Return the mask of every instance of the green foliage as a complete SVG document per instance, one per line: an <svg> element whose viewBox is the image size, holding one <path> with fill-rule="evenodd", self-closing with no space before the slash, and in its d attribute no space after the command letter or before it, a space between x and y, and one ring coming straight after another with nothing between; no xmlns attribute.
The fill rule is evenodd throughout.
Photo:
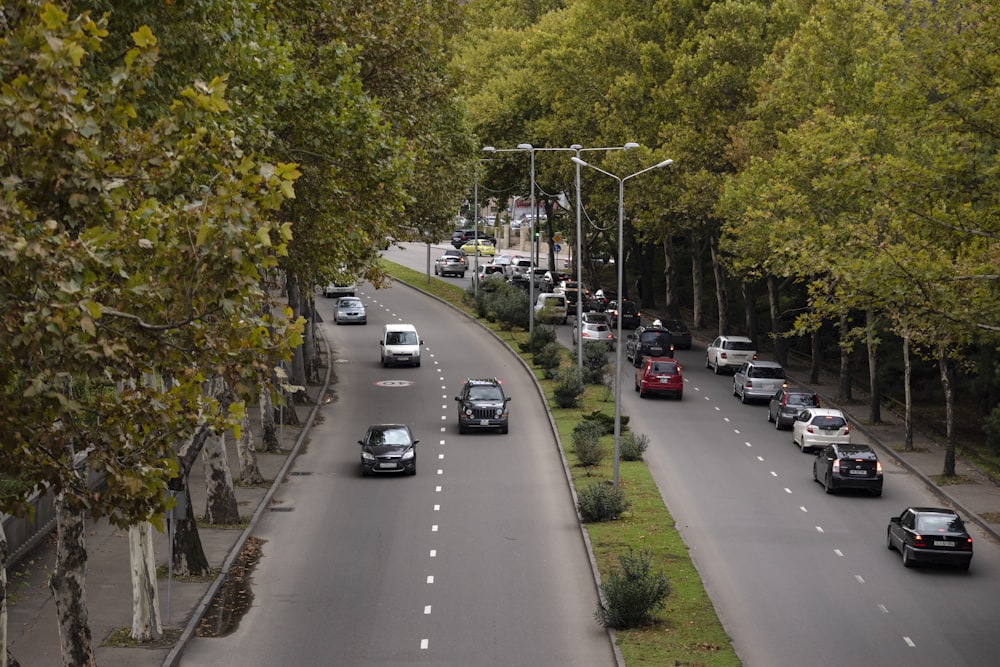
<svg viewBox="0 0 1000 667"><path fill-rule="evenodd" d="M584 422L593 422L599 424L605 434L614 434L614 418L613 414L609 414L601 410L596 410L588 414L583 415ZM629 418L627 415L622 414L620 418L622 432L624 433L627 429Z"/></svg>
<svg viewBox="0 0 1000 667"><path fill-rule="evenodd" d="M604 431L599 423L582 421L574 427L572 434L573 448L580 466L593 467L599 465L604 458L605 452L601 440Z"/></svg>
<svg viewBox="0 0 1000 667"><path fill-rule="evenodd" d="M576 367L568 367L560 370L554 376L556 383L554 387L554 399L557 405L562 408L571 408L577 405L580 397L584 392L585 388L581 375Z"/></svg>
<svg viewBox="0 0 1000 667"><path fill-rule="evenodd" d="M578 493L578 510L583 521L590 523L609 521L616 519L629 508L630 504L622 489L607 482L595 482Z"/></svg>
<svg viewBox="0 0 1000 667"><path fill-rule="evenodd" d="M649 437L644 434L636 434L632 432L626 432L621 435L619 446L619 452L620 460L625 461L638 461L643 459L644 452L648 449L649 441Z"/></svg>
<svg viewBox="0 0 1000 667"><path fill-rule="evenodd" d="M986 435L988 448L995 454L1000 454L1000 406L996 406L990 413L984 421L984 431Z"/></svg>
<svg viewBox="0 0 1000 667"><path fill-rule="evenodd" d="M619 569L613 570L601 586L605 601L599 602L595 617L602 626L616 629L635 628L646 625L652 622L657 612L662 609L671 591L669 582L663 572L651 572L652 556L649 552L634 553L631 549L628 553L619 555Z"/></svg>
<svg viewBox="0 0 1000 667"><path fill-rule="evenodd" d="M605 377L608 365L607 360L607 353L608 347L606 343L594 341L588 341L584 343L583 354L583 376L585 384L592 384L597 385L605 383Z"/></svg>
<svg viewBox="0 0 1000 667"><path fill-rule="evenodd" d="M534 353L540 350L547 345L557 341L556 331L552 326L538 325L533 330L527 342L521 344L521 350L524 352Z"/></svg>
<svg viewBox="0 0 1000 667"><path fill-rule="evenodd" d="M523 290L516 288L501 280L483 280L478 286L470 285L466 290L466 298L474 304L478 315L483 318L503 324L510 328L517 327L524 329L528 327L528 296Z"/></svg>
<svg viewBox="0 0 1000 667"><path fill-rule="evenodd" d="M565 355L564 347L555 342L551 342L546 344L533 354L533 361L535 365L545 370L554 371L560 368L562 360Z"/></svg>

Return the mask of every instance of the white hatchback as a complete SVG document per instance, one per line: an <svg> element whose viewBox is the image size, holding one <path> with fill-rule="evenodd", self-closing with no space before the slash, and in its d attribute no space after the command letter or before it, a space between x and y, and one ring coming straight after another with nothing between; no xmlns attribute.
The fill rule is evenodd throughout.
<svg viewBox="0 0 1000 667"><path fill-rule="evenodd" d="M804 452L823 448L831 444L851 444L850 425L842 410L823 408L810 408L802 411L798 414L792 424L793 442Z"/></svg>

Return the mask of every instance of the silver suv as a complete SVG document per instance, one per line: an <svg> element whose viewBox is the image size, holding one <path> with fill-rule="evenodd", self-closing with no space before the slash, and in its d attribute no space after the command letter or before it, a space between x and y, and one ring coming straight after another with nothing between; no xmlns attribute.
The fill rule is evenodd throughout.
<svg viewBox="0 0 1000 667"><path fill-rule="evenodd" d="M785 384L786 377L782 366L776 362L754 360L745 362L734 372L733 383L733 394L738 397L744 404L753 399L770 400Z"/></svg>

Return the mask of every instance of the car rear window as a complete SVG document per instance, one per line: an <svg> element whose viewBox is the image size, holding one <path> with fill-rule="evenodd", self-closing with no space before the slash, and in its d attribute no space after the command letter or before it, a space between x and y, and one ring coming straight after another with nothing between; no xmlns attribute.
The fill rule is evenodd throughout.
<svg viewBox="0 0 1000 667"><path fill-rule="evenodd" d="M936 514L917 514L915 529L922 532L960 532L964 530L963 524L960 518L952 515Z"/></svg>
<svg viewBox="0 0 1000 667"><path fill-rule="evenodd" d="M814 394L797 393L790 393L786 395L786 405L813 406L817 404L816 397Z"/></svg>
<svg viewBox="0 0 1000 667"><path fill-rule="evenodd" d="M814 425L823 430L838 430L842 428L846 425L846 421L842 417L836 416L820 415L814 417L811 422Z"/></svg>
<svg viewBox="0 0 1000 667"><path fill-rule="evenodd" d="M652 344L669 345L671 342L671 337L669 333L663 332L648 331L642 333L640 336L640 340L642 344Z"/></svg>
<svg viewBox="0 0 1000 667"><path fill-rule="evenodd" d="M772 379L785 379L785 374L783 368L765 367L755 367L750 370L749 377Z"/></svg>
<svg viewBox="0 0 1000 667"><path fill-rule="evenodd" d="M752 343L739 341L725 341L723 347L725 349L743 351L754 351L754 346Z"/></svg>
<svg viewBox="0 0 1000 667"><path fill-rule="evenodd" d="M677 370L677 366L676 362L653 362L650 367L650 371L656 373L676 374Z"/></svg>

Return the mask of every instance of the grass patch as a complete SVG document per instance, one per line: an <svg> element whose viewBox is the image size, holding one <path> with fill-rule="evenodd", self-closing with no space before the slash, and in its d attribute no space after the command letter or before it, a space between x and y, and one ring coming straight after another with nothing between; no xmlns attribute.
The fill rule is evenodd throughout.
<svg viewBox="0 0 1000 667"><path fill-rule="evenodd" d="M930 478L939 486L946 486L966 484L977 484L978 482L973 478L963 475L948 476L938 474L940 475L930 475Z"/></svg>
<svg viewBox="0 0 1000 667"><path fill-rule="evenodd" d="M988 522L993 523L1000 523L1000 512L985 512L978 515Z"/></svg>
<svg viewBox="0 0 1000 667"><path fill-rule="evenodd" d="M610 572L618 567L618 556L630 550L650 552L654 569L666 575L672 590L664 608L653 623L643 628L616 631L620 650L628 667L659 667L663 665L683 665L687 667L736 667L740 663L680 535L646 464L641 461L620 461L619 482L631 504L628 510L613 521L585 524L602 579L607 580ZM555 402L555 381L546 379L542 369L531 367L544 391L564 449L571 449L573 428L595 410L614 416L614 396L606 385L588 385L576 408L558 408ZM473 318L476 312L466 303L464 289L434 278L428 282L425 274L383 261L383 268L392 276L452 304ZM577 465L573 451L564 451L577 492L594 483L613 479L613 436L607 435L601 438L608 454L599 465L588 467ZM528 342L527 332L502 330L498 325L479 320L530 363L532 355L521 353L520 343ZM572 366L571 351L565 350L564 364ZM579 610L591 615L596 610ZM627 421L623 415L623 433Z"/></svg>
<svg viewBox="0 0 1000 667"><path fill-rule="evenodd" d="M151 649L166 648L172 647L177 644L183 631L181 628L164 628L160 638L145 642L143 642L132 639L130 626L112 631L101 645L109 647L130 648L147 648Z"/></svg>

